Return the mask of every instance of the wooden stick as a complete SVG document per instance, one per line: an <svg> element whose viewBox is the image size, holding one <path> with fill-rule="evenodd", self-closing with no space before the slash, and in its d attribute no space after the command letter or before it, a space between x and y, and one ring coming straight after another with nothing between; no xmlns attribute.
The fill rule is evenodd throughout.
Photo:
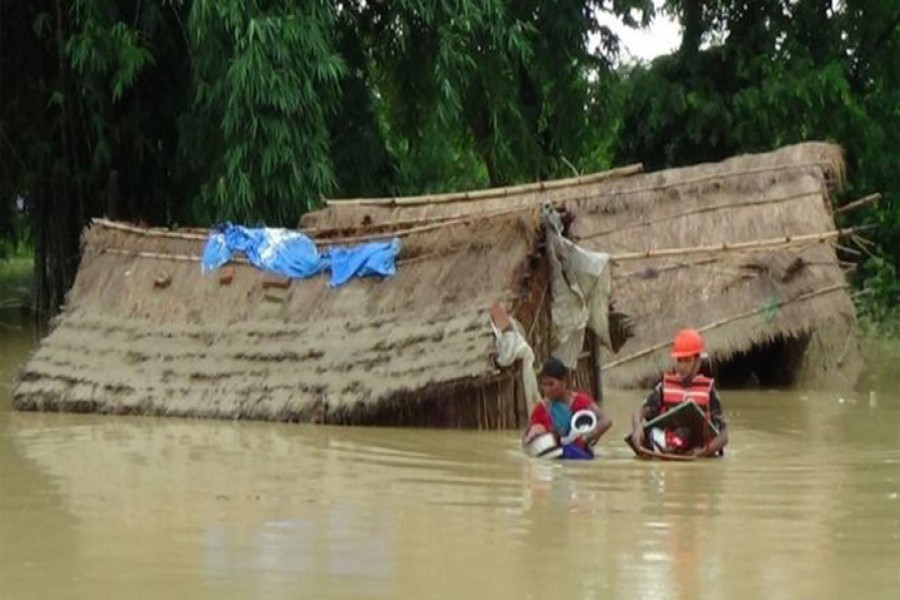
<svg viewBox="0 0 900 600"><path fill-rule="evenodd" d="M647 267L643 269L621 273L613 273L612 277L615 279L630 277L653 278L657 275L666 272L684 268L688 268L716 262L720 260L718 257L712 257L690 262L680 262L673 264L660 267Z"/></svg>
<svg viewBox="0 0 900 600"><path fill-rule="evenodd" d="M702 327L697 330L702 333L773 309L789 304L802 301L836 291L849 288L849 284L844 283L826 287L789 299L772 304L766 304L765 306L725 318ZM606 370L645 356L670 345L673 340L668 340L607 364L601 370Z"/></svg>
<svg viewBox="0 0 900 600"><path fill-rule="evenodd" d="M795 236L788 236L781 238L773 238L743 242L727 243L716 245L679 248L669 248L625 253L611 255L611 260L617 262L671 256L676 256L694 254L734 251L777 246L789 246L811 242L820 242L854 233L863 227L853 227L814 234L806 234Z"/></svg>
<svg viewBox="0 0 900 600"><path fill-rule="evenodd" d="M852 235L851 238L852 241L861 247L873 247L875 246L874 242L863 237L859 235Z"/></svg>
<svg viewBox="0 0 900 600"><path fill-rule="evenodd" d="M810 161L812 162L782 164L726 173L718 173L657 185L630 189L601 194L598 198L620 196L696 184L711 180L724 179L762 173L810 167L828 167L832 164L827 161ZM429 197L427 196L420 196L416 197L369 199L331 200L326 201L327 206L339 206L343 204L362 205L405 206L396 202L400 200L410 200ZM458 200L465 200L467 196L479 193L483 195L491 191L515 189L513 188L496 188L492 190L484 190L459 194L449 194L445 196L456 196ZM537 186L536 190L549 189L546 182L542 189L539 184L527 184L525 185ZM567 185L558 187L569 187L578 184L571 182ZM506 194L501 194L496 197L502 197ZM560 181L573 181L571 180L556 180ZM626 169L630 167L622 167Z"/></svg>
<svg viewBox="0 0 900 600"><path fill-rule="evenodd" d="M111 254L143 258L184 262L200 262L203 257L190 255L179 255L163 253L145 252L111 248L105 248L100 252ZM446 254L445 252L436 252L416 256L406 259L396 259L395 264L408 264L430 259L437 258ZM233 263L245 264L252 266L250 262L245 258L241 257L232 257L228 262Z"/></svg>
<svg viewBox="0 0 900 600"><path fill-rule="evenodd" d="M789 164L782 164L771 166L760 167L753 169L723 173L715 173L698 177L646 187L619 191L608 195L612 196L639 193L649 191L656 191L669 188L695 184L720 179L725 179L735 177L742 177L747 175L794 169L799 169L807 167L827 167L832 164L827 161L812 161L812 162Z"/></svg>
<svg viewBox="0 0 900 600"><path fill-rule="evenodd" d="M617 177L629 176L643 171L643 165L638 163L631 165L593 174L571 178L471 191L401 197L375 198L361 198L338 200L326 200L326 206L350 206L354 205L371 206L412 206L444 203L457 201L482 200L497 198L537 191L544 191L593 183Z"/></svg>
<svg viewBox="0 0 900 600"><path fill-rule="evenodd" d="M854 256L862 256L863 253L861 251L833 242L832 245L837 249Z"/></svg>
<svg viewBox="0 0 900 600"><path fill-rule="evenodd" d="M754 202L741 201L697 208L672 215L646 221L630 223L604 230L578 235L579 240L591 239L631 229L650 226L694 215L721 210L737 208L752 208L763 205L779 203L811 196L822 197L822 192L806 192Z"/></svg>
<svg viewBox="0 0 900 600"><path fill-rule="evenodd" d="M865 254L872 259L876 258L871 249L874 244L870 241L857 235L852 235L851 239L862 251Z"/></svg>
<svg viewBox="0 0 900 600"><path fill-rule="evenodd" d="M842 214L853 210L864 205L877 202L882 199L882 195L879 193L875 193L852 202L837 208L834 211L835 214Z"/></svg>
<svg viewBox="0 0 900 600"><path fill-rule="evenodd" d="M479 213L457 213L429 218L388 221L366 225L360 225L358 229L375 229L384 228L389 230L383 234L389 236L394 235L394 231L405 231L401 227L439 224L457 221L462 221L476 217L485 219L509 215L535 209L535 204L530 204L493 211L487 211ZM355 228L354 226L309 228L298 231L306 234L319 236ZM551 203L557 210L562 209L562 203ZM327 237L322 239L327 242Z"/></svg>
<svg viewBox="0 0 900 600"><path fill-rule="evenodd" d="M150 237L162 237L189 240L206 240L209 236L193 233L180 233L162 229L155 229L143 228L112 221L102 218L94 218L91 223L110 229L124 231Z"/></svg>
<svg viewBox="0 0 900 600"><path fill-rule="evenodd" d="M181 255L162 253L133 251L113 248L104 248L100 252L111 254L144 258L175 261L180 262L200 262L203 257L191 255ZM232 257L229 262L245 264L250 264L246 258L238 257Z"/></svg>
<svg viewBox="0 0 900 600"><path fill-rule="evenodd" d="M461 224L468 224L474 221L482 220L484 216L477 214L473 214L462 218L396 231L374 234L361 235L356 237L313 239L314 243L318 245L340 244L353 243L364 241L383 240L394 237L402 237Z"/></svg>

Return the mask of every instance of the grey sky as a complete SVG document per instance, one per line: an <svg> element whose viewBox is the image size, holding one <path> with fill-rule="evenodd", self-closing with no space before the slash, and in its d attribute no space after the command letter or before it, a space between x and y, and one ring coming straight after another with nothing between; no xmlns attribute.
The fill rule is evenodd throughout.
<svg viewBox="0 0 900 600"><path fill-rule="evenodd" d="M668 16L658 11L650 27L645 29L633 29L625 26L615 17L608 13L599 14L598 19L600 23L607 26L620 37L621 51L621 61L630 62L637 60L647 61L660 55L670 53L679 47L681 33L680 26Z"/></svg>

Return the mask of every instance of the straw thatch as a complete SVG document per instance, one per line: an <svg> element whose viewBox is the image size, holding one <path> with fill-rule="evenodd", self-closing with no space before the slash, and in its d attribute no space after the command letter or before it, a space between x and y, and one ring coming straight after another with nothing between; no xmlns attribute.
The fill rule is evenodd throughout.
<svg viewBox="0 0 900 600"><path fill-rule="evenodd" d="M524 417L524 401L515 369L497 370L489 356L494 342L487 311L494 301L502 298L537 340L549 318L539 299L546 286L546 272L534 256L540 230L536 210L502 217L455 224L404 236L396 277L385 280L354 280L339 289L328 289L326 277L292 281L288 288L267 285L267 276L246 264L238 264L232 283L224 286L217 272L201 277L199 261L204 235L139 230L101 220L85 232L83 259L67 305L56 328L22 370L13 398L18 409L80 411L350 423L405 424L499 428L517 426Z"/></svg>
<svg viewBox="0 0 900 600"><path fill-rule="evenodd" d="M789 344L793 352L802 355L791 374L793 383L823 385L854 383L861 368L855 340L855 310L845 286L845 279L831 243L790 243L696 255L674 250L661 257L614 261L617 255L630 258L636 252L749 242L760 239L809 237L835 230L828 192L843 183L844 165L839 147L823 143L804 143L763 154L739 156L722 162L652 173L577 181L572 185L525 189L515 193L458 194L430 204L423 198L411 203L390 199L346 203L331 202L325 210L305 216L303 226L321 229L470 218L479 215L512 214L547 201L575 216L570 232L581 246L614 254L613 295L619 307L635 317L638 332L617 357L606 357L605 382L617 386L643 385L667 365L666 344L680 327L704 328L712 357L720 362L774 344Z"/></svg>
<svg viewBox="0 0 900 600"><path fill-rule="evenodd" d="M667 365L666 345L679 327L703 329L714 360L752 362L760 350L778 358L795 383L853 383L860 367L855 338L855 313L833 245L836 236L828 194L844 177L840 149L829 144L809 143L717 163L640 175L636 167L573 180L435 197L337 202L305 217L302 225L318 244L349 243L396 235L404 241L396 276L388 280L355 280L333 291L323 276L282 285L239 260L230 284L217 273L200 276L199 258L207 232L148 230L98 220L85 234L82 263L67 305L55 329L23 369L14 393L14 407L25 410L61 410L325 422L499 428L520 426L527 415L518 367L498 369L489 356L494 342L487 309L499 299L523 327L539 361L550 354L552 318L548 262L543 251L539 206L549 203L563 211L571 235L581 246L613 254L613 297L619 308L635 317L638 334L615 356L602 356L604 384L618 386L643 385ZM596 339L588 335L576 371L576 384L599 394L601 351Z"/></svg>
<svg viewBox="0 0 900 600"><path fill-rule="evenodd" d="M781 249L768 247L712 254L706 262L696 256L676 256L621 262L614 272L614 294L622 307L633 311L640 331L622 353L626 355L667 342L680 327L703 328L711 355L718 362L775 342L794 342L792 351L803 355L791 377L794 383L817 386L855 383L861 366L854 340L855 310L832 245L815 241ZM741 242L786 236L794 238L834 230L828 188L843 181L843 165L839 148L823 144L802 144L767 154L738 157L721 163L668 171L611 183L607 188L608 199L580 200L572 232L588 247L615 253ZM622 362L607 371L610 383L627 385L645 381L668 364L666 347L634 360L616 357Z"/></svg>

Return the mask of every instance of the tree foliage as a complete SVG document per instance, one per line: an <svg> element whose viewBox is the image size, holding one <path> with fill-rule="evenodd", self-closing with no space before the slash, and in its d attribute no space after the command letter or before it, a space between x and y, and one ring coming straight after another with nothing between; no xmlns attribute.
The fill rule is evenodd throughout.
<svg viewBox="0 0 900 600"><path fill-rule="evenodd" d="M206 218L261 219L287 223L317 205L320 193L333 189L334 177L329 152L328 117L335 111L345 64L335 47L334 32L335 8L326 0L290 0L279 2L232 0L195 0L190 9L187 25L192 47L195 102L189 129L182 130L187 145L186 158L194 163L200 182L197 200ZM194 135L198 130L205 133L201 138Z"/></svg>
<svg viewBox="0 0 900 600"><path fill-rule="evenodd" d="M900 2L867 2L851 0L841 3L818 0L671 0L666 8L680 19L685 29L680 50L629 71L617 162L640 160L654 168L717 160L742 152L763 151L791 143L813 139L833 140L845 148L850 175L848 197L881 190L886 199L880 206L853 214L850 218L877 222L878 255L864 265L860 275L877 293L879 305L897 304L899 289L896 276L900 262L900 191L895 179L900 146Z"/></svg>
<svg viewBox="0 0 900 600"><path fill-rule="evenodd" d="M881 223L877 256L862 271L883 292L878 302L895 298L899 213L895 178L899 139L898 0L882 2L805 0L668 0L664 8L685 26L681 49L650 64L617 69L617 38L595 18L604 11L631 25L647 24L654 14L651 0L455 0L451 2L331 0L33 0L0 0L0 238L34 241L40 306L51 311L60 305L78 264L80 228L96 215L158 224L211 223L227 220L293 226L303 213L318 206L321 197L421 193L547 179L639 160L651 167L682 165L814 138L836 140L847 149L854 195L880 189L889 200L861 216ZM26 218L30 235L21 235ZM24 198L25 213L15 207Z"/></svg>

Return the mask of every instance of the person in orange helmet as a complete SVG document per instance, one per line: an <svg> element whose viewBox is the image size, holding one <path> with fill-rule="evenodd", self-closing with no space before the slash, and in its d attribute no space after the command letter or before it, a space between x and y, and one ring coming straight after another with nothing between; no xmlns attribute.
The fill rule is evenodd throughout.
<svg viewBox="0 0 900 600"><path fill-rule="evenodd" d="M665 373L641 406L633 415L632 424L631 442L634 447L651 448L655 446L662 446L661 450L668 453L683 454L699 457L711 457L721 455L728 442L728 432L714 380L699 373L704 355L704 341L698 330L684 329L676 334L670 355L675 361L673 371ZM702 432L685 431L681 428L674 430L655 431L661 439L648 441L644 424L687 400L691 400L706 414L709 427L704 426Z"/></svg>

